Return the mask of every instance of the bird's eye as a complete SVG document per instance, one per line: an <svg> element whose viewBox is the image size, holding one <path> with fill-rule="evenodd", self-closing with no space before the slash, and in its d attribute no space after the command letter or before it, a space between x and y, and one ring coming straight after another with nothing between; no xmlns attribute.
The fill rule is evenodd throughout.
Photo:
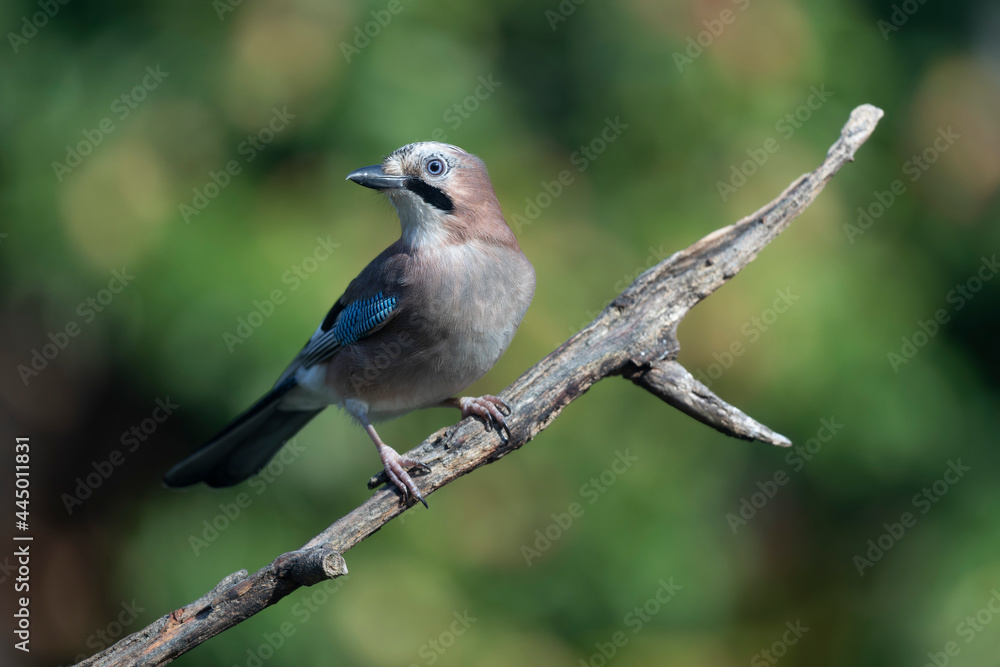
<svg viewBox="0 0 1000 667"><path fill-rule="evenodd" d="M440 158L431 158L426 164L426 169L429 174L433 176L441 176L446 170L445 164Z"/></svg>

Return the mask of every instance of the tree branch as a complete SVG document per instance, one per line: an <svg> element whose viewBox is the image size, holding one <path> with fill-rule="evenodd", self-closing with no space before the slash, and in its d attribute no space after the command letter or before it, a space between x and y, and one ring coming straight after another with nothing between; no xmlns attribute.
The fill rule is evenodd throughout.
<svg viewBox="0 0 1000 667"><path fill-rule="evenodd" d="M472 418L439 431L405 455L427 462L433 470L417 480L425 497L454 480L523 446L549 425L566 406L603 378L620 374L685 413L730 436L788 447L792 442L717 397L674 360L679 349L676 328L689 310L745 267L818 196L824 186L870 136L884 112L868 104L855 109L820 167L796 180L780 196L750 216L714 232L643 273L591 323L526 372L502 394L512 408L509 438L503 439ZM227 577L202 598L171 613L79 665L161 665L282 599L295 589L346 574L347 568L341 555L403 512L396 489L383 489L308 542L303 549L285 554L250 576L244 569ZM383 472L369 480L372 488L386 481Z"/></svg>

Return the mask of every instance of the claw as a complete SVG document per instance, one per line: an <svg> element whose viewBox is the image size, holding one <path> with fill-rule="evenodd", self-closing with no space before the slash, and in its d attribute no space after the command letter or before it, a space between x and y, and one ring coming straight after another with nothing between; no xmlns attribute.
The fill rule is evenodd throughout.
<svg viewBox="0 0 1000 667"><path fill-rule="evenodd" d="M386 474L390 482L401 492L401 505L408 506L413 498L418 500L426 507L430 508L406 469L416 469L425 474L431 471L430 467L419 461L401 456L389 446L383 445L379 450Z"/></svg>
<svg viewBox="0 0 1000 667"><path fill-rule="evenodd" d="M471 416L475 416L482 420L489 431L496 426L498 432L505 441L509 441L511 433L505 417L512 414L512 409L504 400L492 395L485 395L481 397L462 397L454 400L456 406L461 410L463 418Z"/></svg>
<svg viewBox="0 0 1000 667"><path fill-rule="evenodd" d="M377 448L389 482L397 488L401 495L401 502L402 506L408 506L411 498L417 498L425 507L429 507L427 503L409 474L407 468L416 469L425 474L430 472L431 468L422 462L402 456L391 447L385 444L378 435L363 409L354 415L362 424Z"/></svg>

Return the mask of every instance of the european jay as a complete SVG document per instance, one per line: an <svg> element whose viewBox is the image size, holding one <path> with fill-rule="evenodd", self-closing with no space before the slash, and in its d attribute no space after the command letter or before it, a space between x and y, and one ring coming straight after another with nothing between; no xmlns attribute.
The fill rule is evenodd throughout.
<svg viewBox="0 0 1000 667"><path fill-rule="evenodd" d="M421 462L403 457L381 440L372 423L423 408L442 406L459 408L463 417L477 416L501 435L511 408L497 396L453 397L488 372L508 347L532 299L535 286L534 270L506 223L483 161L455 146L426 141L401 147L377 165L355 170L346 179L384 193L396 208L402 228L401 237L367 265L349 286L269 392L200 449L170 470L164 479L168 486L181 487L203 481L212 487L231 486L258 472L290 438L328 405L342 406L365 430L377 448L388 478L400 491L404 505L414 499L426 502L406 469L429 469Z"/></svg>

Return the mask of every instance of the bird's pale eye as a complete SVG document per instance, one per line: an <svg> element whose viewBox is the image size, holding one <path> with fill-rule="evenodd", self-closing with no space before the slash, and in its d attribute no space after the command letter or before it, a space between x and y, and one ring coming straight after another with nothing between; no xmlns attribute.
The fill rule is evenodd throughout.
<svg viewBox="0 0 1000 667"><path fill-rule="evenodd" d="M432 176L440 176L445 172L446 168L444 161L438 158L433 158L428 160L425 166L427 173Z"/></svg>

